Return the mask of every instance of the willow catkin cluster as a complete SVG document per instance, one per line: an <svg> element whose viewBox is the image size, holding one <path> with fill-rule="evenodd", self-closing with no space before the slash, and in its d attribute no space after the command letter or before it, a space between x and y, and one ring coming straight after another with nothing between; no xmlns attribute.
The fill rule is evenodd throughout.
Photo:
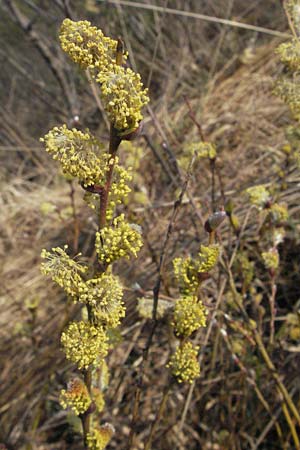
<svg viewBox="0 0 300 450"><path fill-rule="evenodd" d="M213 143L207 142L200 141L194 142L189 144L185 146L183 150L183 154L178 161L180 166L185 169L188 169L191 159L194 155L196 158L196 162L199 162L204 159L213 160L217 157L217 151L216 147Z"/></svg>
<svg viewBox="0 0 300 450"><path fill-rule="evenodd" d="M285 204L279 203L274 203L270 206L269 211L269 217L271 221L275 224L280 224L287 221L289 216L287 207Z"/></svg>
<svg viewBox="0 0 300 450"><path fill-rule="evenodd" d="M117 41L105 36L101 30L94 26L93 27L89 21L78 21L76 22L66 18L62 23L59 37L62 49L69 55L74 62L84 69L95 69L98 71L111 71L115 65L116 57Z"/></svg>
<svg viewBox="0 0 300 450"><path fill-rule="evenodd" d="M201 245L198 253L195 258L190 257L186 258L176 258L173 263L174 267L174 273L178 283L182 295L175 303L171 324L175 335L179 341L175 351L171 357L168 365L173 375L179 383L184 382L192 383L200 374L200 369L197 356L199 348L193 345L191 340L192 334L200 328L206 326L207 310L198 296L198 291L203 279L203 275L211 271L217 263L220 249L218 245L212 244L208 246Z"/></svg>
<svg viewBox="0 0 300 450"><path fill-rule="evenodd" d="M64 408L68 408L81 417L88 415L90 410L101 412L105 406L102 390L92 384L93 371L98 370L102 389L108 384L109 374L105 359L112 344L109 338L112 329L118 327L125 314L125 306L123 300L123 289L119 279L113 273L110 266L115 260L136 256L142 245L142 239L139 227L126 221L123 213L114 218L116 206L124 202L130 190L128 184L132 178L129 168L125 168L120 165L117 153L119 142L137 129L143 117L142 109L149 101L147 90L143 86L140 75L122 65L127 60L127 53L123 54L118 41L105 36L102 31L93 26L87 21L75 21L64 19L60 32L60 40L62 48L80 68L88 71L95 82L99 84L101 100L110 122L112 132L110 145L104 145L87 130L70 129L65 125L55 127L47 133L43 139L47 151L60 165L64 173L76 179L86 191L86 201L98 214L100 208L106 224L96 235L95 249L99 261L91 267L79 262L80 254L76 258L72 258L66 253L67 245L63 248L55 247L51 251L43 250L41 270L63 289L74 302L82 305L82 321L71 321L61 335L61 343L67 358L83 373L87 384L79 377L69 383L67 389L61 391L60 402ZM89 449L104 450L115 431L110 424L96 426L97 421L91 420L87 430L83 425L85 444Z"/></svg>
<svg viewBox="0 0 300 450"><path fill-rule="evenodd" d="M102 103L104 108L111 123L114 127L122 132L129 130L135 130L142 119L141 109L149 102L148 91L143 88L140 75L129 68L125 68L117 63L116 59L117 43L118 42L104 36L101 30L94 27L87 21L74 22L69 19L65 19L62 25L60 36L62 48L75 62L85 69L89 69L91 74L100 85ZM122 57L124 61L127 56L126 54Z"/></svg>
<svg viewBox="0 0 300 450"><path fill-rule="evenodd" d="M206 322L207 310L199 299L195 296L189 296L178 299L175 305L172 325L173 325L175 336L188 337L195 331L201 327L206 327Z"/></svg>
<svg viewBox="0 0 300 450"><path fill-rule="evenodd" d="M217 154L215 145L209 142L204 142L200 141L198 142L192 143L188 145L185 149L185 151L189 156L190 158L194 153L199 159L203 158L207 158L212 159L216 158Z"/></svg>
<svg viewBox="0 0 300 450"><path fill-rule="evenodd" d="M206 246L202 245L198 254L195 258L188 257L184 258L175 258L173 262L174 272L175 277L179 284L181 291L187 294L193 294L196 290L200 282L201 274L209 272L215 265L217 261L219 254L219 246L217 245Z"/></svg>
<svg viewBox="0 0 300 450"><path fill-rule="evenodd" d="M264 264L267 269L272 269L276 270L278 268L279 264L279 255L278 251L276 247L273 248L268 250L269 251L263 252L262 253L262 257Z"/></svg>
<svg viewBox="0 0 300 450"><path fill-rule="evenodd" d="M280 59L282 63L286 65L291 71L299 71L300 67L300 44L298 40L297 39L293 39L289 42L287 42L282 44L276 49L276 53L279 54Z"/></svg>
<svg viewBox="0 0 300 450"><path fill-rule="evenodd" d="M247 189L246 190L249 200L251 204L260 208L264 208L266 205L270 200L271 196L268 190L267 189L264 185L256 185L258 186L253 186Z"/></svg>

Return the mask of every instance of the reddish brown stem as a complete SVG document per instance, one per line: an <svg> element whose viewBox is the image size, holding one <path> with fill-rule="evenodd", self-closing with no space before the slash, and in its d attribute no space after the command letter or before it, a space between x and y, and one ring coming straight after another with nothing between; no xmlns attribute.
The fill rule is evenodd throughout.
<svg viewBox="0 0 300 450"><path fill-rule="evenodd" d="M99 187L100 206L99 225L99 231L106 225L106 218L109 192L111 187L112 180L116 154L121 141L121 139L118 135L116 130L111 124L110 132L109 153L113 160L107 173L105 185L104 187ZM84 438L85 448L88 449L87 444L87 436L90 431L91 427L91 417L92 411L88 411L81 417ZM84 380L88 390L91 394L92 382L92 369L88 368L84 374ZM88 308L88 319L90 323L92 320L91 310L92 309ZM103 273L107 267L103 267L102 269Z"/></svg>
<svg viewBox="0 0 300 450"><path fill-rule="evenodd" d="M193 121L197 128L201 139L204 143L205 141L205 137L202 128L201 124L198 121L189 101L187 97L184 96L184 100L188 107L189 111L189 115L192 121Z"/></svg>
<svg viewBox="0 0 300 450"><path fill-rule="evenodd" d="M113 171L115 163L115 159L117 151L121 141L121 139L118 135L116 130L111 124L110 132L110 136L109 153L112 159L112 164L111 162L109 170L107 173L106 181L105 185L100 194L100 206L99 225L99 229L101 229L105 226L106 222L106 214L108 202L108 198L111 185L112 181Z"/></svg>

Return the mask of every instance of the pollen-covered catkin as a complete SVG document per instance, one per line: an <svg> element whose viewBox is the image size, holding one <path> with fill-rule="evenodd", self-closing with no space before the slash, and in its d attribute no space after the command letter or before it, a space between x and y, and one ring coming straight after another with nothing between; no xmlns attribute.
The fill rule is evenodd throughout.
<svg viewBox="0 0 300 450"><path fill-rule="evenodd" d="M85 303L92 306L92 312L94 320L98 325L102 325L113 329L119 325L121 320L125 315L125 307L122 301L123 294L123 290L118 278L110 273L103 273L97 278L90 279L86 283L86 289L79 298L80 302Z"/></svg>
<svg viewBox="0 0 300 450"><path fill-rule="evenodd" d="M114 427L110 424L106 423L101 426L94 428L92 432L87 435L87 440L88 448L91 450L104 450L111 439L115 431Z"/></svg>
<svg viewBox="0 0 300 450"><path fill-rule="evenodd" d="M142 119L141 109L149 102L149 98L147 94L147 89L143 89L143 85L139 74L134 72L129 68L125 68L120 66L115 66L113 70L109 72L100 72L96 79L101 85L102 102L109 119L116 129L121 130L132 129L136 129Z"/></svg>
<svg viewBox="0 0 300 450"><path fill-rule="evenodd" d="M170 361L167 366L170 368L173 375L179 383L185 382L192 383L195 379L199 377L200 373L200 368L199 363L197 357L199 348L194 346L190 341L180 343L175 352L171 357Z"/></svg>
<svg viewBox="0 0 300 450"><path fill-rule="evenodd" d="M55 127L49 131L41 141L45 143L46 151L51 154L54 160L58 160L62 167L63 172L68 174L78 179L85 187L96 184L104 184L107 172L115 161L109 154L104 152L102 144L90 134L88 130L84 133L74 128L68 129L66 125L59 127Z"/></svg>
<svg viewBox="0 0 300 450"><path fill-rule="evenodd" d="M89 393L85 384L81 379L75 378L69 382L67 386L67 390L62 390L60 396L60 403L63 408L70 408L77 416L86 412L89 407L91 403L91 399Z"/></svg>
<svg viewBox="0 0 300 450"><path fill-rule="evenodd" d="M101 360L106 357L108 350L108 338L102 327L96 327L88 322L81 321L79 322L71 322L64 332L62 333L61 342L64 348L67 358L77 365L79 369L86 369L91 365L95 366L101 364Z"/></svg>
<svg viewBox="0 0 300 450"><path fill-rule="evenodd" d="M174 275L178 282L180 288L182 292L189 293L194 293L197 288L199 284L199 279L196 265L191 257L183 258L180 257L173 260Z"/></svg>
<svg viewBox="0 0 300 450"><path fill-rule="evenodd" d="M281 62L287 66L291 71L299 71L300 67L300 44L298 40L294 39L289 42L283 43L276 49L276 53L278 53L280 57Z"/></svg>
<svg viewBox="0 0 300 450"><path fill-rule="evenodd" d="M67 294L76 299L80 293L84 292L86 288L82 275L87 271L87 267L70 258L65 251L68 247L66 244L63 249L59 247L52 248L51 252L43 249L40 257L46 261L41 263L41 272L45 275L49 275L54 282L64 289Z"/></svg>
<svg viewBox="0 0 300 450"><path fill-rule="evenodd" d="M217 154L215 145L209 142L204 142L200 141L198 142L192 143L187 146L185 151L191 156L195 153L198 159L199 158L207 158L212 159L216 158Z"/></svg>
<svg viewBox="0 0 300 450"><path fill-rule="evenodd" d="M208 272L213 269L213 268L216 264L217 263L220 251L219 245L215 244L216 245L211 245L207 246L201 245L197 260L198 264L198 272L201 273Z"/></svg>
<svg viewBox="0 0 300 450"><path fill-rule="evenodd" d="M141 235L136 225L127 223L124 214L122 214L113 220L113 225L105 227L96 233L96 241L95 245L100 261L109 264L122 257L129 258L131 254L136 256L142 245L142 240Z"/></svg>
<svg viewBox="0 0 300 450"><path fill-rule="evenodd" d="M175 258L173 262L174 274L179 284L181 291L186 294L193 294L199 285L200 283L200 273L207 273L213 269L216 264L218 260L220 250L218 245L213 245L207 246L201 245L198 255L194 258L189 257L185 258Z"/></svg>
<svg viewBox="0 0 300 450"><path fill-rule="evenodd" d="M93 400L97 410L99 413L102 412L105 406L105 402L104 397L102 392L99 388L95 387L93 387L92 390L92 394Z"/></svg>
<svg viewBox="0 0 300 450"><path fill-rule="evenodd" d="M175 305L173 318L172 325L174 329L175 335L178 337L188 337L195 331L201 327L206 327L206 321L207 313L206 309L200 300L198 300L196 296L188 296L177 300Z"/></svg>
<svg viewBox="0 0 300 450"><path fill-rule="evenodd" d="M195 162L205 159L212 160L216 159L217 153L216 146L212 143L199 141L191 143L184 147L182 156L178 160L179 165L184 169L187 170L189 166L191 160L195 155L196 159Z"/></svg>
<svg viewBox="0 0 300 450"><path fill-rule="evenodd" d="M63 21L59 36L62 49L70 56L72 60L84 69L95 69L98 71L110 71L114 67L116 58L117 41L105 36L102 31L94 26L93 27L89 21L73 21L67 18ZM126 60L126 55L123 56Z"/></svg>

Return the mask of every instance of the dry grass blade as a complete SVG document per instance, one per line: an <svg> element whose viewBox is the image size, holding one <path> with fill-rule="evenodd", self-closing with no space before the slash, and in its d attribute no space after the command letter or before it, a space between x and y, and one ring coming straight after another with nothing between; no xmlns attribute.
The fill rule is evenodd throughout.
<svg viewBox="0 0 300 450"><path fill-rule="evenodd" d="M165 7L137 2L135 2L124 0L98 0L99 3L108 3L142 9L160 12L168 14L191 18L230 26L253 31L261 33L267 34L278 37L286 38L290 38L292 36L288 33L280 32L279 31L266 28L243 23L226 19L219 18L202 14Z"/></svg>

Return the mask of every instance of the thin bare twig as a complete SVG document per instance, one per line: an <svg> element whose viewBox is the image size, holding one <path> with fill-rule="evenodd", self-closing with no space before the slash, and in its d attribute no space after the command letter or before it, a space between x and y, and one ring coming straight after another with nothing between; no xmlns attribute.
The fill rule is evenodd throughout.
<svg viewBox="0 0 300 450"><path fill-rule="evenodd" d="M173 230L180 207L182 203L185 192L186 192L192 169L195 159L195 154L191 160L179 197L174 203L173 210L166 233L160 256L159 260L157 281L153 289L152 325L146 345L143 351L143 356L139 371L137 385L135 394L131 427L127 449L130 450L133 444L135 435L135 425L137 421L139 413L139 407L143 383L145 364L148 359L149 353L153 340L157 325L157 312L160 288L162 280L162 273L164 265L167 247Z"/></svg>
<svg viewBox="0 0 300 450"><path fill-rule="evenodd" d="M144 447L144 450L150 450L153 438L156 431L159 423L163 416L163 415L167 402L171 387L171 382L168 382L166 386L161 401L159 408L154 421L153 422L151 426L150 433Z"/></svg>
<svg viewBox="0 0 300 450"><path fill-rule="evenodd" d="M169 14L196 19L198 19L210 22L217 23L248 30L284 38L290 38L290 34L266 28L244 23L226 19L220 18L215 17L193 12L169 8L165 8L160 6L142 3L133 1L121 0L97 0L100 2L104 2L114 4L120 4L125 6L160 12L164 12Z"/></svg>

